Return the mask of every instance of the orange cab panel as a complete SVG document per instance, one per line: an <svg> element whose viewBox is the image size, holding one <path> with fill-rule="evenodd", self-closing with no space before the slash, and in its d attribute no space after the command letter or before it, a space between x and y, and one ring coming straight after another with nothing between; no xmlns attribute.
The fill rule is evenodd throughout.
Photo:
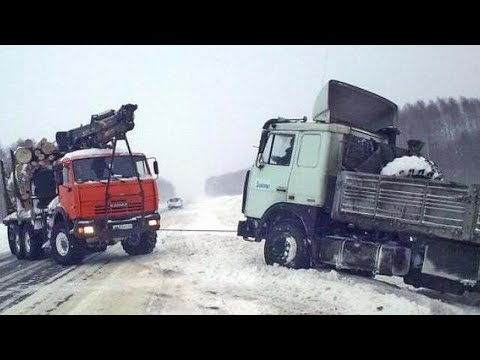
<svg viewBox="0 0 480 360"><path fill-rule="evenodd" d="M144 207L142 203L141 189L137 180L130 179L123 182L117 181L111 181L109 188L109 197L107 207L109 217L121 217L125 216L136 215L142 212L153 212L158 209L157 200L158 198L155 180L142 180L144 196ZM74 191L78 206L68 210L70 219L90 219L101 216L105 216L105 197L107 185L103 183L86 183L82 184L76 184Z"/></svg>

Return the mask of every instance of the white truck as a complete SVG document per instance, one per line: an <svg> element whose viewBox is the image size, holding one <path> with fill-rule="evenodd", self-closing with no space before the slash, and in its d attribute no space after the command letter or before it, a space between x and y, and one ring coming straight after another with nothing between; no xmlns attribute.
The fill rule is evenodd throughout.
<svg viewBox="0 0 480 360"><path fill-rule="evenodd" d="M280 118L267 121L263 127L257 159L245 178L242 209L246 219L238 223L238 235L246 240L260 242L265 239L264 256L267 264L277 264L291 268L323 267L347 271L372 277L377 274L401 276L407 284L458 294L478 288L480 277L480 244L479 187L446 182L432 162L422 157L418 140L409 141L409 149L396 147L398 106L385 98L343 82L331 80L320 93L314 105L313 120ZM425 164L421 169L411 164Z"/></svg>

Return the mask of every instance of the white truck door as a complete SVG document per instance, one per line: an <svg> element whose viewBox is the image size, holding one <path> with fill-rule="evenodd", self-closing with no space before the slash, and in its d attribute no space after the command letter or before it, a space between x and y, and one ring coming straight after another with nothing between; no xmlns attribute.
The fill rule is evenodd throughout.
<svg viewBox="0 0 480 360"><path fill-rule="evenodd" d="M272 132L269 135L262 157L257 163L258 166L254 166L251 171L248 184L245 211L245 215L254 218L261 218L267 209L274 204L287 201L287 196L288 186L293 160L295 156L295 132Z"/></svg>
<svg viewBox="0 0 480 360"><path fill-rule="evenodd" d="M315 206L319 206L323 205L323 191L326 173L326 163L322 153L328 153L328 145L325 137L319 132L309 132L307 133L302 133L298 140L298 156L294 159L289 184L287 198L287 202Z"/></svg>

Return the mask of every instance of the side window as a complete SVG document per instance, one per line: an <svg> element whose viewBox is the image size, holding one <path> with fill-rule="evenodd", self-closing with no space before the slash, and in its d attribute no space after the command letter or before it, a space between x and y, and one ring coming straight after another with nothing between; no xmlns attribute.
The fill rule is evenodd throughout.
<svg viewBox="0 0 480 360"><path fill-rule="evenodd" d="M68 184L70 182L69 175L69 168L65 167L63 167L63 182L64 184Z"/></svg>
<svg viewBox="0 0 480 360"><path fill-rule="evenodd" d="M298 167L316 167L318 164L319 153L320 147L320 143L321 139L319 134L310 134L302 136L302 138L299 156L298 157Z"/></svg>
<svg viewBox="0 0 480 360"><path fill-rule="evenodd" d="M148 174L149 175L148 171L147 170L146 164L144 159L137 159L136 161L136 165L139 176L142 177Z"/></svg>
<svg viewBox="0 0 480 360"><path fill-rule="evenodd" d="M273 140L275 136L274 134L269 134L265 147L263 153L263 158L264 162L268 164L269 162L270 157L272 149Z"/></svg>
<svg viewBox="0 0 480 360"><path fill-rule="evenodd" d="M293 150L295 135L277 134L274 135L273 143L270 156L268 163L272 165L276 165L289 166L290 164L292 154Z"/></svg>

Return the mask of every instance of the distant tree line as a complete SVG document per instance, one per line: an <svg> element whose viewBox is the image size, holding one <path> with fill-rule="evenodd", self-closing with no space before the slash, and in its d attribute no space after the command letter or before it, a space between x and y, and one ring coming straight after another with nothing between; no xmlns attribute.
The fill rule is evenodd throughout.
<svg viewBox="0 0 480 360"><path fill-rule="evenodd" d="M228 173L223 175L210 177L206 181L205 187L205 191L208 196L212 196L235 195L243 193L243 186L246 173L247 169L234 172Z"/></svg>
<svg viewBox="0 0 480 360"><path fill-rule="evenodd" d="M426 102L422 101L405 105L399 113L399 128L401 132L399 139L399 145L403 147L408 139L419 139L425 142L423 154L432 160L438 165L445 176L446 180L470 184L475 183L480 183L480 99L462 97L457 100L453 98L439 98L435 101Z"/></svg>

